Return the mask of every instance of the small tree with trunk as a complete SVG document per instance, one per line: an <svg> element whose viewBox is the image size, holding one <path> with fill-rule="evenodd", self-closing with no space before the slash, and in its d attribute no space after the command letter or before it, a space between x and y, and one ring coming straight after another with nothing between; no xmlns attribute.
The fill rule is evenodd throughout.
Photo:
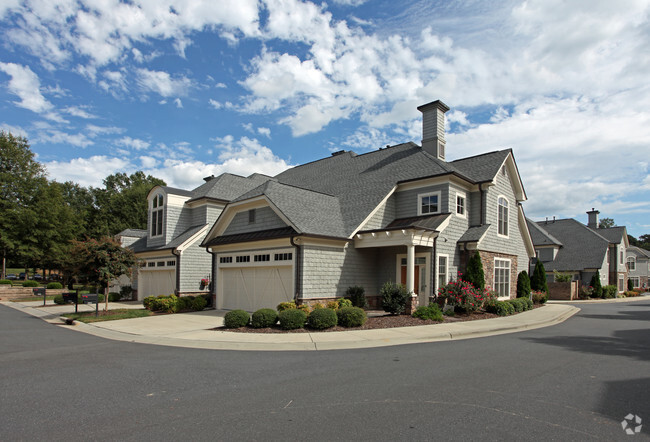
<svg viewBox="0 0 650 442"><path fill-rule="evenodd" d="M98 283L104 290L105 310L108 310L108 289L110 281L118 278L123 275L131 275L134 268L139 265L138 261L132 250L121 247L119 243L114 239L109 237L103 237L98 240L94 239L89 239L85 241L73 241L73 247L70 255L72 268L81 276L86 278L89 282Z"/></svg>
<svg viewBox="0 0 650 442"><path fill-rule="evenodd" d="M469 282L476 288L481 289L485 289L485 277L481 259L480 255L477 250L473 256L470 259L467 265L466 271L462 278L464 281Z"/></svg>

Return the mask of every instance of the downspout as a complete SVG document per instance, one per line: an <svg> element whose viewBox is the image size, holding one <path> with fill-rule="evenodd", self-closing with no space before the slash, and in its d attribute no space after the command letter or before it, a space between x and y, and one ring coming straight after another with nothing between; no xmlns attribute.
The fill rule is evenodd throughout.
<svg viewBox="0 0 650 442"><path fill-rule="evenodd" d="M437 266L437 240L438 236L437 235L434 237L434 241L432 255L432 266L431 277L432 281L431 286L432 292L431 290L430 300L437 298L437 294L436 287L438 281Z"/></svg>
<svg viewBox="0 0 650 442"><path fill-rule="evenodd" d="M180 290L180 275L181 257L181 253L180 251L179 253L177 249L172 249L172 254L176 256L176 285L175 292L176 296L179 296Z"/></svg>
<svg viewBox="0 0 650 442"><path fill-rule="evenodd" d="M211 278L210 295L211 293L213 309L217 309L216 288L217 287L216 280L217 271L216 264L216 252L214 252L208 248L205 249L211 254L212 263L211 272L212 273Z"/></svg>
<svg viewBox="0 0 650 442"><path fill-rule="evenodd" d="M295 290L294 301L298 304L299 295L301 290L300 277L301 249L300 245L299 245L294 241L295 237L291 236L290 241L291 245L295 248L296 252L295 253L296 256L295 261Z"/></svg>

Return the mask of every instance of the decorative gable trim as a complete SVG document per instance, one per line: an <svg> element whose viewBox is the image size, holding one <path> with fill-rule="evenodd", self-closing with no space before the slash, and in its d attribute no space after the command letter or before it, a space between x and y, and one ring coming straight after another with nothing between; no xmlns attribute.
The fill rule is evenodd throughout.
<svg viewBox="0 0 650 442"><path fill-rule="evenodd" d="M363 221L352 233L349 238L353 238L356 234L356 233L363 229L363 228L377 213L381 208L385 206L389 198L393 195L397 188L395 185L387 194L383 199Z"/></svg>

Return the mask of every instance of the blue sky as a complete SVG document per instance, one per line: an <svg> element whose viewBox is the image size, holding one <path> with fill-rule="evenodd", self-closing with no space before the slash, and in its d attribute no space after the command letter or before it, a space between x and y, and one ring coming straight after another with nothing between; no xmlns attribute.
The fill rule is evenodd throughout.
<svg viewBox="0 0 650 442"><path fill-rule="evenodd" d="M513 148L529 199L523 207L532 219L573 217L586 222L586 211L594 207L636 236L650 232L650 81L649 1L579 1L541 0L492 2L473 0L444 2L336 0L325 3L284 0L159 1L5 0L0 3L0 128L26 137L52 179L98 186L108 174L141 170L164 179L169 185L190 189L200 184L204 176L226 172L248 175L254 171L273 175L288 167L321 158L341 149L363 152L406 141L421 142L421 123L417 106L439 98L452 108L448 114L447 156L449 160L505 148Z"/></svg>

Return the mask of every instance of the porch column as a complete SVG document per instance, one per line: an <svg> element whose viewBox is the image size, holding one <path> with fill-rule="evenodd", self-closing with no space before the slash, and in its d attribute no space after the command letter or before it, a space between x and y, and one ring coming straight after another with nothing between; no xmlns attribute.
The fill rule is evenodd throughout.
<svg viewBox="0 0 650 442"><path fill-rule="evenodd" d="M407 245L407 260L406 283L406 288L408 293L414 293L414 278L415 270L414 272L415 260L415 245Z"/></svg>

